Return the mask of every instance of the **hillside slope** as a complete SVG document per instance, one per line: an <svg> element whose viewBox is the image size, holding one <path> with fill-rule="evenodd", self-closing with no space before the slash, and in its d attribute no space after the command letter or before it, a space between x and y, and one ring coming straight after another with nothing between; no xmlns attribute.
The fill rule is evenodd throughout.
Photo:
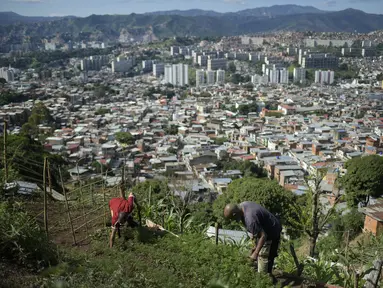
<svg viewBox="0 0 383 288"><path fill-rule="evenodd" d="M348 9L339 12L274 16L273 17L241 16L235 13L229 13L219 17L211 16L198 16L188 17L177 15L159 15L141 14L119 15L94 15L84 18L66 18L54 21L0 26L0 38L6 43L10 41L16 42L22 42L25 37L46 38L53 37L58 33L70 35L74 40L81 34L81 39L98 40L117 40L122 33L137 34L141 35L149 31L158 37L187 36L205 36L238 35L248 33L279 31L291 30L300 31L351 32L357 31L363 33L383 29L383 15L368 14L358 10Z"/></svg>

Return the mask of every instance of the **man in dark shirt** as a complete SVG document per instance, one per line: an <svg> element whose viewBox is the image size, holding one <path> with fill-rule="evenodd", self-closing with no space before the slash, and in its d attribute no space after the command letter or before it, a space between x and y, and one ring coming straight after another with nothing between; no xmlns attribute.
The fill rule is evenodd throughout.
<svg viewBox="0 0 383 288"><path fill-rule="evenodd" d="M274 263L274 259L276 258L282 229L280 222L274 215L265 208L258 204L253 202L243 202L240 204L227 204L224 210L224 217L230 219L240 221L245 225L247 231L251 233L252 237L256 239L257 243L251 252L250 258L254 261L258 261L258 272L266 272L271 274Z"/></svg>

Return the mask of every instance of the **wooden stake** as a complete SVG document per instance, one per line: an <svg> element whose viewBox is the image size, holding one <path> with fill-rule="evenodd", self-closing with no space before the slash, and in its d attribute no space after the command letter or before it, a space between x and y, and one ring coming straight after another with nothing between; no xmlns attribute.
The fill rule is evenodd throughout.
<svg viewBox="0 0 383 288"><path fill-rule="evenodd" d="M122 172L122 179L120 189L120 197L124 199L126 199L125 190L125 179L124 175L125 173L125 169L123 165Z"/></svg>
<svg viewBox="0 0 383 288"><path fill-rule="evenodd" d="M52 194L52 183L51 179L50 164L48 160L47 165L48 180L49 190L50 194Z"/></svg>
<svg viewBox="0 0 383 288"><path fill-rule="evenodd" d="M74 229L71 215L68 201L65 186L64 188L64 183L62 178L61 169L59 166L59 171L60 179L64 196L65 197L66 207L67 212L70 226L72 234L73 242L74 245L77 245L76 240L75 233Z"/></svg>
<svg viewBox="0 0 383 288"><path fill-rule="evenodd" d="M358 288L359 286L359 274L356 270L354 273L354 279L355 277L354 282L354 288Z"/></svg>
<svg viewBox="0 0 383 288"><path fill-rule="evenodd" d="M349 242L350 232L348 231L346 231L346 241L345 254L345 258L347 258L348 254Z"/></svg>
<svg viewBox="0 0 383 288"><path fill-rule="evenodd" d="M5 183L7 183L8 179L8 171L7 154L7 122L8 121L4 120L3 140L4 152L3 150L4 156L4 172L5 170L4 179Z"/></svg>
<svg viewBox="0 0 383 288"><path fill-rule="evenodd" d="M102 183L103 202L104 206L103 204L104 208L103 210L104 216L104 227L106 227L106 212L107 214L106 207L106 203L105 186L105 180L103 178L103 166L101 163L101 176L103 180ZM105 175L107 172L106 170L106 172Z"/></svg>
<svg viewBox="0 0 383 288"><path fill-rule="evenodd" d="M80 190L80 194L82 206L83 218L83 219L85 223L86 231L86 235L88 235L88 226L86 221L85 212L85 205L83 191L82 183L79 171L78 162L77 164L77 171L79 180Z"/></svg>
<svg viewBox="0 0 383 288"><path fill-rule="evenodd" d="M219 241L219 224L217 221L215 224L215 244L218 245Z"/></svg>
<svg viewBox="0 0 383 288"><path fill-rule="evenodd" d="M47 212L48 214L47 207L47 199L46 182L46 177L47 161L48 163L46 156L44 159L43 182L43 186L44 200L44 225L47 238L49 238L48 223L48 217Z"/></svg>

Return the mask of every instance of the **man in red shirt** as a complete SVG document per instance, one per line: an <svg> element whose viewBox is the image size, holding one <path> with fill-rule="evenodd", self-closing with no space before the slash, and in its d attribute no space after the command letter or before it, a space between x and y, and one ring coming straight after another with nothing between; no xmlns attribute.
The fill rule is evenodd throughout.
<svg viewBox="0 0 383 288"><path fill-rule="evenodd" d="M109 202L109 207L111 212L112 220L112 230L109 243L110 248L113 247L115 235L117 231L120 238L120 227L126 223L131 227L135 227L139 225L133 220L132 214L134 207L135 203L138 209L139 217L140 219L140 208L138 204L134 195L130 193L127 200L123 197L116 198L112 198Z"/></svg>

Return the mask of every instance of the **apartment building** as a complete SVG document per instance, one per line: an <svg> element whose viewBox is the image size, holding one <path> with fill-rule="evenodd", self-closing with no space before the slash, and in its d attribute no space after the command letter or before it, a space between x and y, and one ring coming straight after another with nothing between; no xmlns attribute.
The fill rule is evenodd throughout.
<svg viewBox="0 0 383 288"><path fill-rule="evenodd" d="M208 59L207 62L207 66L208 70L216 70L220 69L225 70L227 69L227 59L223 58L218 58L216 59Z"/></svg>

